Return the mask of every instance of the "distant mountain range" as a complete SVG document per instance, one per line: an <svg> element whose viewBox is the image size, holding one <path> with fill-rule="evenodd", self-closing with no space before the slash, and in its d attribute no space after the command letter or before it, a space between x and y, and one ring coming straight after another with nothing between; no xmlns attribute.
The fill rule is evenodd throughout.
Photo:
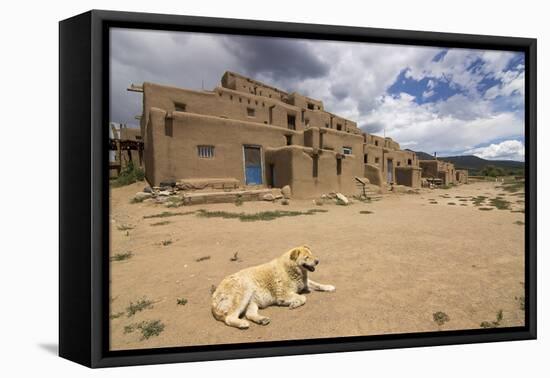
<svg viewBox="0 0 550 378"><path fill-rule="evenodd" d="M468 170L470 175L477 175L484 169L490 166L502 169L513 174L518 174L524 170L524 162L507 160L486 160L473 155L465 155L461 156L452 156L438 157L439 160L453 163L457 169L464 169ZM416 154L419 160L434 160L434 156L427 153L414 151Z"/></svg>

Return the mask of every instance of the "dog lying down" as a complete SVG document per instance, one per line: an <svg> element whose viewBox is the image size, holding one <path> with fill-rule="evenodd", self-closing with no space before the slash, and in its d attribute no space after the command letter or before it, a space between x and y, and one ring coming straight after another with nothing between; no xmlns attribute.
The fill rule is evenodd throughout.
<svg viewBox="0 0 550 378"><path fill-rule="evenodd" d="M244 314L245 318L258 324L265 325L269 324L270 319L259 314L258 310L272 305L287 306L292 310L306 303L306 297L300 293L309 291L309 289L320 291L335 291L335 286L320 284L308 278L308 272L314 272L319 260L315 258L308 246L301 246L290 250L278 258L264 264L242 270L225 278L213 293L212 298L212 314L218 320L223 321L229 326L245 329L251 325L247 320L239 318Z"/></svg>

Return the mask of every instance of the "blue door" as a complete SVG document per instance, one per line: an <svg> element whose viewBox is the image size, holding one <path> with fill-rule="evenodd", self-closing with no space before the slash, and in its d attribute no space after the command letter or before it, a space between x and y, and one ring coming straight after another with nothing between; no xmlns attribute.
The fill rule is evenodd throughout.
<svg viewBox="0 0 550 378"><path fill-rule="evenodd" d="M245 175L246 185L259 185L263 183L263 178L261 160L261 151L260 147L244 146L244 153Z"/></svg>

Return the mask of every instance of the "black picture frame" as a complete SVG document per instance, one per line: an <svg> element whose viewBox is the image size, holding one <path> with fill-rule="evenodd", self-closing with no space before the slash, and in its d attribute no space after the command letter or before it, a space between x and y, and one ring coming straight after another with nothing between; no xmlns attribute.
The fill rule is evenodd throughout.
<svg viewBox="0 0 550 378"><path fill-rule="evenodd" d="M199 17L92 10L59 23L59 225L59 356L90 367L100 367L243 358L381 349L535 339L537 334L536 259L536 39L396 30ZM109 308L108 253L109 186L108 181L108 133L109 83L109 27L149 29L350 41L481 49L521 51L525 53L525 162L526 190L525 285L525 327L469 330L271 342L115 351L108 351Z"/></svg>

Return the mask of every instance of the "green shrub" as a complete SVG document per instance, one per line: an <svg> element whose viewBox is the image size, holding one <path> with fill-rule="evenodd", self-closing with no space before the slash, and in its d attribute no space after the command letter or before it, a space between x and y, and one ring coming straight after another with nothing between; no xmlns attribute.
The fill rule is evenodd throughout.
<svg viewBox="0 0 550 378"><path fill-rule="evenodd" d="M188 300L185 298L178 298L177 301L177 305L181 305L183 306L187 304Z"/></svg>
<svg viewBox="0 0 550 378"><path fill-rule="evenodd" d="M143 181L145 177L145 173L143 169L139 167L136 167L131 160L126 167L122 170L117 178L111 181L111 187L119 187L129 185L139 181Z"/></svg>
<svg viewBox="0 0 550 378"><path fill-rule="evenodd" d="M433 320L440 326L449 321L450 319L450 318L446 313L439 311L434 313L433 314Z"/></svg>
<svg viewBox="0 0 550 378"><path fill-rule="evenodd" d="M134 253L130 252L124 252L122 253L118 253L114 255L109 259L112 261L123 261L128 259L132 257Z"/></svg>
<svg viewBox="0 0 550 378"><path fill-rule="evenodd" d="M134 302L130 302L129 306L126 308L127 316L130 317L134 315L138 312L145 310L143 309L148 309L153 307L153 301L144 298L139 300L135 303Z"/></svg>

